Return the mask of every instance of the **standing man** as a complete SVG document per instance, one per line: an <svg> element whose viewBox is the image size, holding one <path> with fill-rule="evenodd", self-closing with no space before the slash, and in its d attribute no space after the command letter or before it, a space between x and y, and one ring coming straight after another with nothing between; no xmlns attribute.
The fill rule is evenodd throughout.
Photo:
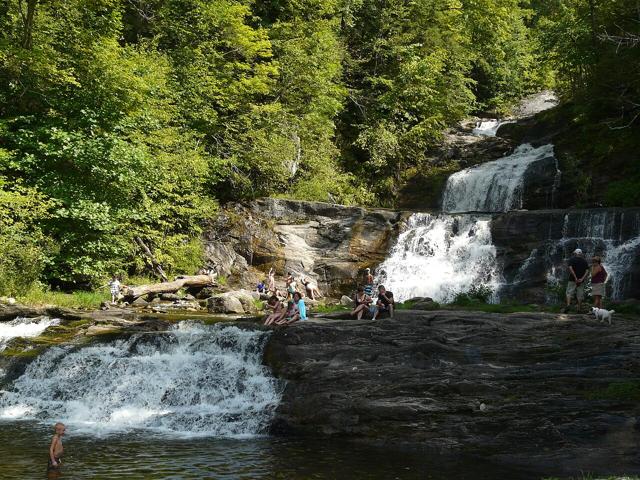
<svg viewBox="0 0 640 480"><path fill-rule="evenodd" d="M588 262L584 259L582 250L578 248L574 250L572 258L568 262L569 277L566 292L566 306L563 313L567 313L570 307L574 295L576 296L577 302L578 312L581 312L582 302L584 298L584 287L589 268Z"/></svg>
<svg viewBox="0 0 640 480"><path fill-rule="evenodd" d="M370 297L373 297L374 278L372 274L371 273L370 268L366 268L365 271L363 278L364 292L364 293Z"/></svg>

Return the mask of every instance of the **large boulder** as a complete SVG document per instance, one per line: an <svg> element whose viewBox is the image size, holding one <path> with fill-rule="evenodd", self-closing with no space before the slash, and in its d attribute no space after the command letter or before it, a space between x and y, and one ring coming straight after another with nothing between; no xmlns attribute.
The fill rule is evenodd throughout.
<svg viewBox="0 0 640 480"><path fill-rule="evenodd" d="M340 298L340 305L349 307L353 307L354 305L354 301L351 297L344 295Z"/></svg>
<svg viewBox="0 0 640 480"><path fill-rule="evenodd" d="M435 450L452 454L471 454L485 459L546 469L539 477L572 475L582 470L609 475L640 472L636 447L640 442L638 407L640 348L636 319L617 315L612 326L604 326L589 316L536 313L501 314L451 311L417 312L397 311L395 319L372 321L319 320L272 332L264 352L265 362L286 385L272 425L273 434L344 438L378 444L410 446L424 451Z"/></svg>
<svg viewBox="0 0 640 480"><path fill-rule="evenodd" d="M207 308L210 313L241 314L254 314L258 312L252 292L245 290L239 290L218 294L211 297L207 300Z"/></svg>
<svg viewBox="0 0 640 480"><path fill-rule="evenodd" d="M237 297L233 296L228 293L219 294L209 298L207 302L207 307L209 312L212 313L239 314L244 314L245 312L243 305Z"/></svg>

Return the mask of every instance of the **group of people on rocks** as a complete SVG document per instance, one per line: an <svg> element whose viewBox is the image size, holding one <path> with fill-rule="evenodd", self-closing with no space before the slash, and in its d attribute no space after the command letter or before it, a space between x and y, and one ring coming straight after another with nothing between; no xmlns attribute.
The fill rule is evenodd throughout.
<svg viewBox="0 0 640 480"><path fill-rule="evenodd" d="M287 273L284 292L277 288L275 280L275 269L270 268L267 280L259 282L256 288L257 293L269 295L266 305L268 313L263 323L268 326L287 326L308 318L306 313L305 294L311 301L323 296L316 284L307 277L301 276L297 281L291 270ZM388 313L390 317L394 317L395 302L393 292L387 291L382 284L374 288L374 278L368 267L364 274L362 285L358 286L353 299L354 305L351 315L359 320L366 316L374 320L383 313ZM303 287L298 288L298 281ZM377 295L374 299L374 290Z"/></svg>
<svg viewBox="0 0 640 480"><path fill-rule="evenodd" d="M591 267L585 258L582 250L578 248L574 250L573 255L569 260L567 266L569 276L566 291L566 306L563 311L567 313L575 296L576 299L578 311L582 311L582 305L585 295L585 287L589 278L591 279L591 297L596 308L602 308L602 300L605 295L605 285L608 278L608 274L602 263L601 257L596 255L591 258Z"/></svg>
<svg viewBox="0 0 640 480"><path fill-rule="evenodd" d="M374 303L374 278L369 268L366 268L363 280L363 285L359 286L354 296L354 307L351 312L351 316L356 317L359 321L364 315L370 315L373 321L383 312L389 313L390 318L394 318L394 313L395 303L393 293L389 291L382 285L377 286L377 298Z"/></svg>
<svg viewBox="0 0 640 480"><path fill-rule="evenodd" d="M261 294L268 294L269 296L266 307L270 311L265 319L264 324L268 326L286 326L307 319L306 306L304 299L305 293L312 302L323 295L316 284L306 276L301 276L298 281L303 287L303 292L299 291L298 282L291 271L288 272L285 282L285 292L283 293L277 288L275 278L275 269L272 267L269 271L266 282L260 282L257 286L257 292Z"/></svg>

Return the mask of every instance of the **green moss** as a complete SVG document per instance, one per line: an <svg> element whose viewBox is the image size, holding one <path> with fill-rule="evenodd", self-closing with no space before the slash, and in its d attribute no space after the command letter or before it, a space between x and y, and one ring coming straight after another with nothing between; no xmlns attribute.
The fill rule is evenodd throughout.
<svg viewBox="0 0 640 480"><path fill-rule="evenodd" d="M403 208L410 208L414 207L425 208L437 208L439 204L446 182L449 176L461 169L456 161L443 166L437 166L429 165L411 168L406 171L403 176L405 182L399 194L398 207Z"/></svg>
<svg viewBox="0 0 640 480"><path fill-rule="evenodd" d="M32 348L28 349L12 348L8 348L3 351L0 354L4 357L32 358L34 358L41 354L44 348Z"/></svg>
<svg viewBox="0 0 640 480"><path fill-rule="evenodd" d="M599 390L586 393L586 397L592 400L606 400L630 402L640 402L640 382L636 381L630 381L628 382L619 382L611 383L604 389Z"/></svg>

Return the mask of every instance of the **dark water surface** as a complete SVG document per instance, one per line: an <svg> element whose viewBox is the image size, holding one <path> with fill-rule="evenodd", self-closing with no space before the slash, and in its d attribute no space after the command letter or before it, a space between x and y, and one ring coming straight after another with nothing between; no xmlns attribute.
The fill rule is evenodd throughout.
<svg viewBox="0 0 640 480"><path fill-rule="evenodd" d="M311 441L307 439L285 439L268 437L239 439L194 438L188 439L166 436L155 436L147 432L141 432L98 438L69 434L65 438L65 465L61 475L47 477L46 465L52 428L29 421L12 422L0 422L0 455L2 463L0 479L43 479L47 478L76 479L208 479L231 480L283 479L302 480L412 480L416 479L451 480L473 479L477 480L500 479L521 480L539 477L521 472L481 464L477 461L455 462L421 453L404 452L335 441Z"/></svg>

